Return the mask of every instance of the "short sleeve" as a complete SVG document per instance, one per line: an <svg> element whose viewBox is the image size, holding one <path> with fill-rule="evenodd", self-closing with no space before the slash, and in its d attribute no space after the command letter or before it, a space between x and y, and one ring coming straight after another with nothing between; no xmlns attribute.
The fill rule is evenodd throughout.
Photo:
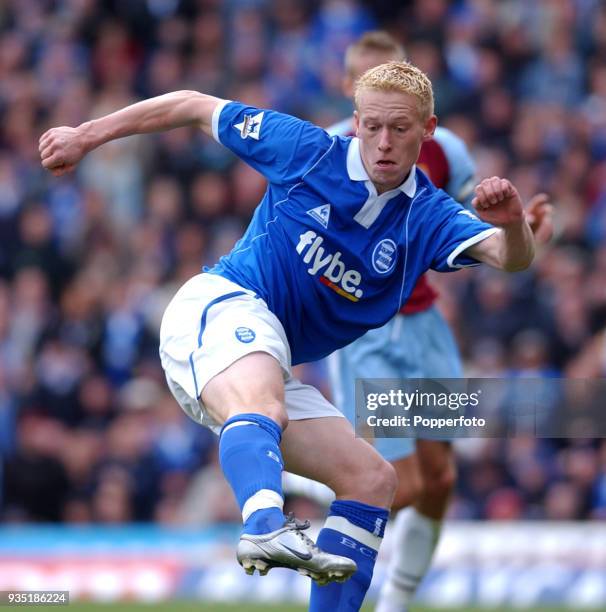
<svg viewBox="0 0 606 612"><path fill-rule="evenodd" d="M434 212L439 215L439 220L431 242L434 248L431 268L441 272L446 272L477 265L481 263L465 254L466 249L478 243L499 231L496 227L482 221L474 214L444 194Z"/></svg>
<svg viewBox="0 0 606 612"><path fill-rule="evenodd" d="M274 111L255 108L236 102L228 102L217 106L213 115L212 128L215 139L266 177L273 184L291 184L297 182L329 148L332 142L324 130L310 123L291 116Z"/></svg>

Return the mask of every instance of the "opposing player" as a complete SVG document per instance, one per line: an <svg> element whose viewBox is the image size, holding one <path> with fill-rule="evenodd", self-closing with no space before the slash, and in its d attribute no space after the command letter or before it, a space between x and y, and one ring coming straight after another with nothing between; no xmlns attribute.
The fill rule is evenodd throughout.
<svg viewBox="0 0 606 612"><path fill-rule="evenodd" d="M382 456L392 462L398 474L398 486L392 508L398 512L393 531L393 555L386 580L380 593L376 612L404 612L430 565L439 537L441 525L455 481L456 470L451 444L442 440L389 439L375 439L375 446ZM437 294L423 275L396 317L383 327L370 331L358 340L329 357L331 386L335 405L355 424L355 378L455 378L463 376L462 364L454 338L446 322L435 305ZM456 200L469 208L473 194L475 165L463 141L448 129L437 127L432 138L423 141L417 164L428 176L434 185L443 189ZM346 53L343 89L346 96L353 97L355 82L368 69L386 62L404 60L405 54L401 45L385 31L370 31L349 47ZM528 209L535 230L541 227L540 236L545 241L545 234L551 234L550 206L544 193L531 200ZM355 133L354 117L350 117L327 129L330 135L351 136Z"/></svg>
<svg viewBox="0 0 606 612"><path fill-rule="evenodd" d="M369 71L358 82L355 97L358 138L330 138L324 130L289 116L186 90L146 100L75 128L53 128L40 138L41 164L58 175L73 169L84 155L105 142L133 134L195 125L267 176L269 186L242 240L208 272L193 277L178 291L165 312L160 331L160 352L168 383L179 404L192 418L220 433L220 465L242 509L244 525L237 552L238 561L250 572L283 565L310 575L322 583L352 576L347 582L312 587L310 611L358 611L368 588L396 483L394 470L370 445L355 437L347 420L314 389L291 378L291 364L319 359L359 337L369 328L387 323L405 302L419 277L428 267L446 271L483 262L508 271L524 270L534 258L534 242L518 193L508 180L493 177L478 186L476 201L479 218L462 213L462 207L431 184L415 166L422 141L431 137L436 125L431 84L423 72L404 62L392 62ZM282 515L281 473L283 468L329 485L337 495L316 546L302 532L305 526Z"/></svg>

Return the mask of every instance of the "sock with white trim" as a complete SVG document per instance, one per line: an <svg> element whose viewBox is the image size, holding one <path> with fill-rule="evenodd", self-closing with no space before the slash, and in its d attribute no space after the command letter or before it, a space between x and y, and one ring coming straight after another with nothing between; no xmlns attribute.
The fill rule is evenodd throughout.
<svg viewBox="0 0 606 612"><path fill-rule="evenodd" d="M219 457L222 470L234 493L241 510L244 524L242 533L253 534L268 533L282 527L284 522L283 507L282 479L283 461L279 446L281 438L281 429L277 423L264 415L256 414L240 414L226 421L221 431L219 445Z"/></svg>
<svg viewBox="0 0 606 612"><path fill-rule="evenodd" d="M315 583L312 584L309 612L357 612L361 607L370 584L377 555L388 517L388 510L349 500L338 500L332 503L327 520L318 537L317 544L323 551L348 557L355 561L358 569L350 579L343 583L331 583L325 586L319 586Z"/></svg>
<svg viewBox="0 0 606 612"><path fill-rule="evenodd" d="M413 506L400 511L397 515L391 538L393 538L393 554L388 569L386 579L381 589L375 612L392 612L396 610L404 610L410 604L421 581L427 572L439 539L442 522L431 519L420 513Z"/></svg>

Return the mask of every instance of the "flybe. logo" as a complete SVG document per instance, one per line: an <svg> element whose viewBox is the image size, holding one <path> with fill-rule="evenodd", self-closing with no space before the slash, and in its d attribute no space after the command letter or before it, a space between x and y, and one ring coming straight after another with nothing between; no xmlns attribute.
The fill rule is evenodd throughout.
<svg viewBox="0 0 606 612"><path fill-rule="evenodd" d="M321 273L319 281L343 297L356 303L362 296L363 292L359 287L362 277L359 271L346 269L346 264L340 259L343 254L339 251L333 254L327 253L325 248L321 246L325 239L310 230L300 235L296 249L299 255L303 255L303 263L311 264L307 271L314 276Z"/></svg>

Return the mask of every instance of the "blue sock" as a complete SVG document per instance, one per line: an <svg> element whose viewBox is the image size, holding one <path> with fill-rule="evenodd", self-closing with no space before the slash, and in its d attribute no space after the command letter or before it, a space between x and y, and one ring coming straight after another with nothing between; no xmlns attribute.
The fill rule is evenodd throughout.
<svg viewBox="0 0 606 612"><path fill-rule="evenodd" d="M355 561L358 569L350 579L343 583L331 583L323 587L312 582L309 612L355 612L359 611L371 582L375 562L388 517L388 510L354 501L338 500L332 503L327 520L317 539L317 545L324 551L348 557Z"/></svg>
<svg viewBox="0 0 606 612"><path fill-rule="evenodd" d="M242 512L244 522L243 533L258 534L268 533L282 527L284 522L283 507L282 479L283 461L279 445L281 438L281 428L274 420L259 414L240 414L226 421L221 431L219 445L219 457L222 470L234 493Z"/></svg>

